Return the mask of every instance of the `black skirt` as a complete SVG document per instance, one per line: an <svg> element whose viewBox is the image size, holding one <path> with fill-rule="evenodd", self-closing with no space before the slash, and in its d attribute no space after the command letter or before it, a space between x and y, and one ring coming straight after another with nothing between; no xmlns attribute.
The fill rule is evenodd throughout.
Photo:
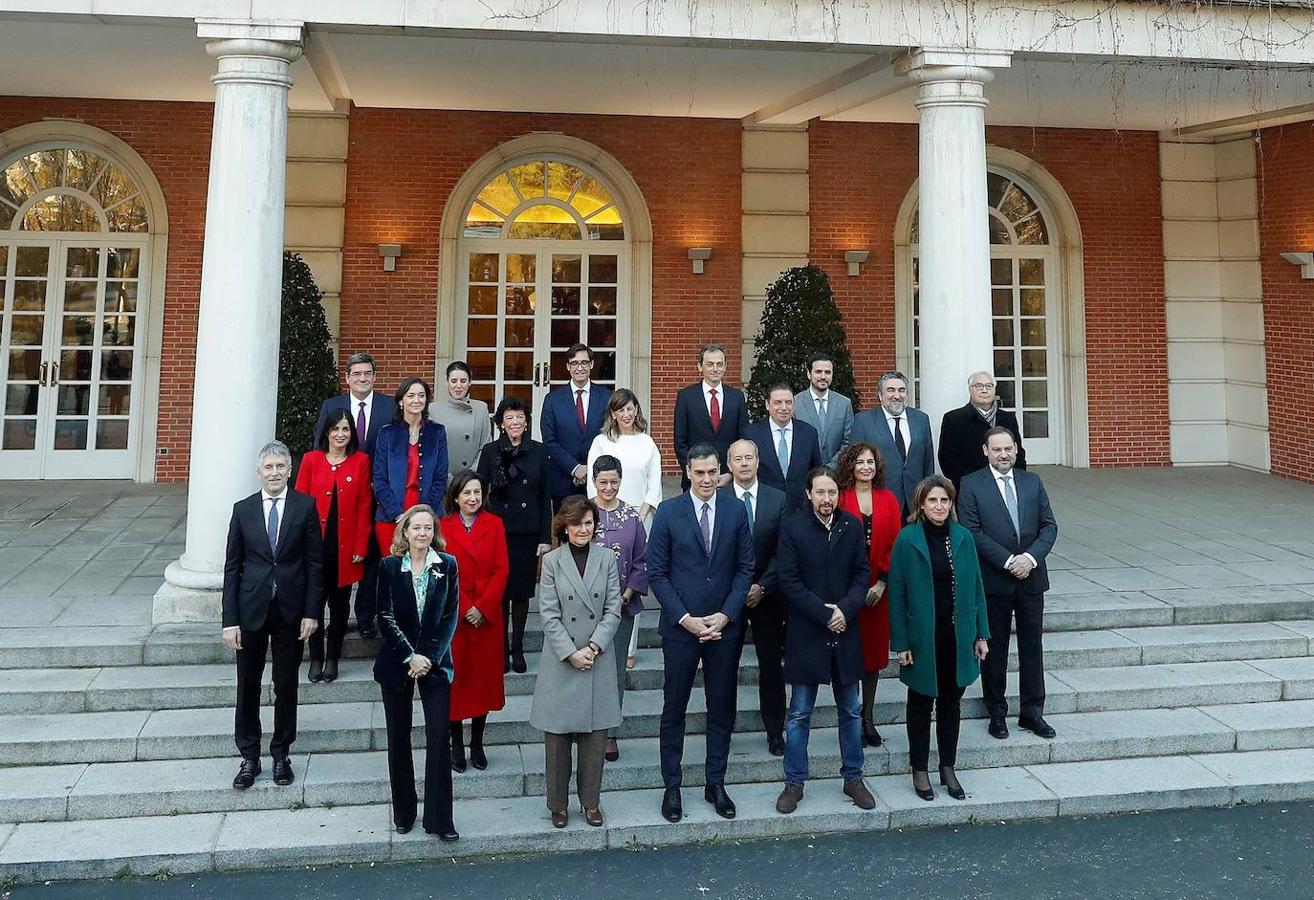
<svg viewBox="0 0 1314 900"><path fill-rule="evenodd" d="M506 534L508 551L509 573L504 597L506 601L526 601L532 597L535 591L538 559L536 552L539 542L537 536L532 534Z"/></svg>

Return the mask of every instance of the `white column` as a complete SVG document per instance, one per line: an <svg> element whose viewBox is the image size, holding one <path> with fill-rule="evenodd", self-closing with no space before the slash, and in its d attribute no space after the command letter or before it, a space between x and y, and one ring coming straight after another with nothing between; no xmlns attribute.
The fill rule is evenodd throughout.
<svg viewBox="0 0 1314 900"><path fill-rule="evenodd" d="M154 597L153 622L218 622L227 529L234 501L256 490L256 455L261 446L274 437L278 371L290 63L301 55L301 23L198 20L198 36L206 42L206 52L217 61L216 87L197 339L185 551L165 572L165 583Z"/></svg>
<svg viewBox="0 0 1314 900"><path fill-rule="evenodd" d="M922 49L910 53L899 65L899 70L918 84L915 102L919 112L919 292L920 382L916 405L930 415L933 435L938 442L940 420L946 411L966 403L968 375L977 370L993 371L985 137L985 85L992 77L991 69L1009 66L1009 54L990 51Z"/></svg>

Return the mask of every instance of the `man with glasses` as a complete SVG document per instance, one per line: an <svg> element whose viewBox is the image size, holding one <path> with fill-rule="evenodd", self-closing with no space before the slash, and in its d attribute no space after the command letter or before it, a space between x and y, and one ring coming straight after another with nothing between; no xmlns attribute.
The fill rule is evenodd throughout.
<svg viewBox="0 0 1314 900"><path fill-rule="evenodd" d="M963 477L985 467L989 461L981 451L987 431L997 426L1008 429L1016 446L1015 469L1026 470L1026 459L1022 444L1018 420L1015 413L1002 408L996 392L996 384L990 372L978 371L971 375L968 382L969 400L965 406L945 413L941 425L938 456L940 468L958 490Z"/></svg>
<svg viewBox="0 0 1314 900"><path fill-rule="evenodd" d="M591 382L594 354L586 344L576 343L566 350L566 364L570 381L550 391L544 399L540 419L541 438L548 455L548 489L554 511L563 499L574 494L584 494L589 473L587 458L591 444L602 428L611 390Z"/></svg>
<svg viewBox="0 0 1314 900"><path fill-rule="evenodd" d="M852 441L869 443L880 451L885 464L886 486L899 501L904 519L909 514L909 503L919 481L935 473L935 458L929 418L923 411L907 406L908 379L902 372L892 371L882 376L878 383L879 407L855 415L851 436Z"/></svg>
<svg viewBox="0 0 1314 900"><path fill-rule="evenodd" d="M351 355L347 361L346 373L348 392L327 399L323 402L315 428L314 439L316 443L320 442L328 415L338 409L347 409L355 426L358 444L366 454L372 457L380 428L394 419L395 403L392 397L374 391L376 372L375 359L368 353L362 352ZM374 622L376 590L380 552L375 539L371 536L366 556L363 577L356 591L355 616L360 634L364 637L373 637L376 633Z"/></svg>

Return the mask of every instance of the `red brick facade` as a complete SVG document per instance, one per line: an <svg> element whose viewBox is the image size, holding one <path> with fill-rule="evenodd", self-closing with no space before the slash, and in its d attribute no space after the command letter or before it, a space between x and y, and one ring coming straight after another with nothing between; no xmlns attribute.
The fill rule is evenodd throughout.
<svg viewBox="0 0 1314 900"><path fill-rule="evenodd" d="M1309 452L1314 433L1314 416L1309 403L1309 385L1314 382L1314 280L1302 280L1299 269L1280 257L1283 252L1314 250L1314 124L1304 123L1260 131L1257 149L1260 250L1263 293L1271 465L1272 473L1314 483L1314 456Z"/></svg>
<svg viewBox="0 0 1314 900"><path fill-rule="evenodd" d="M1063 129L989 128L988 143L1019 152L1043 165L1064 187L1080 221L1084 251L1086 348L1092 466L1162 466L1170 463L1163 260L1157 136L1153 133ZM817 122L810 128L811 257L830 274L844 318L866 403L874 400L874 378L893 364L895 357L894 226L899 207L917 177L918 142L916 125ZM1103 402L1101 384L1136 384L1135 403ZM843 251L856 247L872 248L859 277L846 276Z"/></svg>

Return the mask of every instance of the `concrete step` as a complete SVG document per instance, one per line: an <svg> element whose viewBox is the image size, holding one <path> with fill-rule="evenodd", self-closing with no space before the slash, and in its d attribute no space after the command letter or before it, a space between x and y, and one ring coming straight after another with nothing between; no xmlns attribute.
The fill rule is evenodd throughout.
<svg viewBox="0 0 1314 900"><path fill-rule="evenodd" d="M97 668L18 669L0 670L0 714L40 714L66 712L230 707L235 694L235 669L230 658L222 662L197 665L108 666ZM1313 629L1308 621L1150 627L1052 633L1045 636L1046 667L1051 670L1117 667L1237 659L1308 659ZM298 696L302 704L375 701L378 695L369 659L349 658L342 661L339 679L332 684L312 684L303 680ZM628 690L661 690L664 665L659 647L638 650L635 669L626 672ZM541 655L534 653L528 656L529 672L504 676L508 696L532 695ZM755 684L759 673L754 648L746 645L739 670L739 684ZM1017 670L1016 644L1010 647L1009 671ZM897 665L890 665L884 677L897 678ZM270 702L272 687L266 682L263 702Z"/></svg>
<svg viewBox="0 0 1314 900"><path fill-rule="evenodd" d="M0 765L37 765L224 756L232 752L232 709L221 707L0 716ZM1314 674L1308 666L1270 672L1244 661L1209 662L1047 671L1047 714L1257 703L1304 695L1314 689ZM385 748L385 728L380 701L306 703L299 709L297 750L308 753L377 750ZM528 722L532 696L510 695L504 709L490 715L486 739L489 744L535 743L541 736ZM661 690L627 691L621 737L650 737L657 734L662 703ZM874 718L879 724L903 721L907 691L899 680L887 679L879 686ZM739 688L737 731L759 731L757 688L744 685ZM703 692L695 691L690 702L687 729L690 734L702 733L706 725ZM815 728L835 725L835 709L829 692L821 691L814 717ZM963 699L964 718L981 718L986 714L977 683ZM1009 675L1007 693L1016 714L1017 675ZM266 705L262 711L266 736L271 726L271 709ZM422 722L417 704L416 722Z"/></svg>
<svg viewBox="0 0 1314 900"><path fill-rule="evenodd" d="M139 874L172 875L207 871L308 865L462 858L523 852L552 852L766 838L790 835L1048 818L1106 812L1296 800L1314 797L1314 756L1305 751L1281 750L1011 766L965 772L963 780L969 798L958 803L939 792L931 804L914 796L906 774L873 776L867 782L878 802L875 810L859 811L842 794L836 778L811 780L797 813L783 817L773 810L779 781L733 787L738 814L735 820L720 820L693 788L684 790L686 819L674 825L660 818L660 790L650 788L607 792L603 798L606 826L589 829L576 814L566 830L552 829L541 797L457 800L454 819L463 837L455 844L442 844L418 828L404 836L394 833L388 805L292 808L0 825L0 880L16 883Z"/></svg>
<svg viewBox="0 0 1314 900"><path fill-rule="evenodd" d="M265 776L248 792L227 789L235 768L234 757L19 767L0 770L0 821L38 821L285 808L292 804L328 807L388 802L389 790L385 753L371 752L297 754L293 761L298 780L289 788L277 787ZM991 738L979 720L967 724L962 731L957 765L960 770L1148 756L1314 747L1314 720L1309 718L1311 701L1172 709L1059 714L1048 717L1059 735L1050 742L1017 728L1006 742ZM490 769L455 775L453 792L458 799L541 796L544 790L542 742L488 747ZM622 759L605 767L604 786L607 791L661 787L657 742L647 738L621 741ZM748 733L735 736L726 780L731 784L778 781L781 776L781 760L769 755L762 733ZM865 750L865 772L869 777L908 771L907 733L902 726L884 726L882 747ZM810 769L817 777L834 777L839 771L838 736L834 727L814 730L810 743ZM704 737L692 734L686 742L684 783L694 788L703 784ZM416 772L423 774L423 751L416 752Z"/></svg>

